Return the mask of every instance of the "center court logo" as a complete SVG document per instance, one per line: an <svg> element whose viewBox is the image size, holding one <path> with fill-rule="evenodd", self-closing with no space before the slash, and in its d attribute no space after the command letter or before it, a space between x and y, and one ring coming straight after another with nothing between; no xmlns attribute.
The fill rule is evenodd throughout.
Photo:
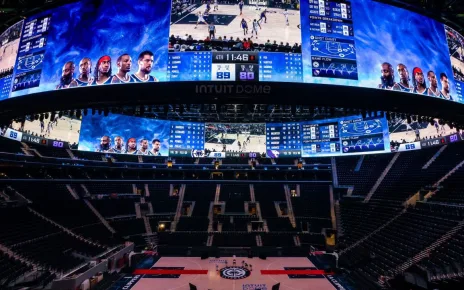
<svg viewBox="0 0 464 290"><path fill-rule="evenodd" d="M245 268L232 266L233 267L226 267L221 269L220 272L220 276L225 279L232 279L234 280L239 279L243 279L249 277L251 273L250 270L249 270Z"/></svg>
<svg viewBox="0 0 464 290"><path fill-rule="evenodd" d="M196 85L195 89L195 93L200 94L266 94L266 95L271 93L271 85L261 85L255 84L245 85L237 84L225 85L215 84L217 85L211 84L213 85Z"/></svg>

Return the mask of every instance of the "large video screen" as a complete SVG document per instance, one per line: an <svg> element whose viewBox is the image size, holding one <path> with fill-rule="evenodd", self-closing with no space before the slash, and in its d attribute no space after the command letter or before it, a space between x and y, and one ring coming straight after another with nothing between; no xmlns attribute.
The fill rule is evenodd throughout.
<svg viewBox="0 0 464 290"><path fill-rule="evenodd" d="M18 141L53 147L76 149L86 151L113 154L126 154L152 156L208 158L226 158L230 157L251 158L263 157L272 158L285 158L339 156L394 152L412 150L448 144L464 140L464 132L453 127L438 119L428 120L413 118L404 119L398 115L387 119L382 112L373 112L363 116L358 115L311 121L272 123L208 123L185 121L164 120L116 114L103 115L97 114L88 114L78 118L72 115L47 114L37 119L30 117L22 122L14 122L7 127L0 128L0 136Z"/></svg>
<svg viewBox="0 0 464 290"><path fill-rule="evenodd" d="M241 1L167 0L106 0L98 1L84 0L29 17L21 25L22 31L8 34L19 37L17 55L9 49L7 62L2 58L0 68L10 69L11 58L15 59L11 87L0 98L16 97L45 91L102 85L174 81L299 82L354 86L406 92L463 103L464 55L463 36L444 24L413 12L371 0L320 0L290 1L250 0Z"/></svg>

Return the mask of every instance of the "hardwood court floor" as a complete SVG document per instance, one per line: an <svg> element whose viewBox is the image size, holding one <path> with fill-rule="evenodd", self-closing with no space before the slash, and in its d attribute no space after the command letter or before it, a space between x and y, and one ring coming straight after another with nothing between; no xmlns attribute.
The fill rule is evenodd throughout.
<svg viewBox="0 0 464 290"><path fill-rule="evenodd" d="M250 258L236 257L237 266L241 266L243 260L247 263L252 265L252 270L249 276L245 278L237 280L222 278L216 270L216 263L220 269L225 267L225 261L228 260L228 266L232 266L233 258L229 257L225 258L211 258L203 260L199 257L184 258L176 257L162 257L152 268L172 267L181 268L188 270L207 270L207 274L180 275L178 278L156 278L156 275L143 275L141 279L130 289L135 290L189 290L189 283L194 284L200 290L251 290L255 289L267 290L271 290L273 285L280 283L280 289L285 290L305 290L314 289L321 290L336 289L324 275L315 275L310 277L306 276L299 278L291 278L287 275L265 275L261 274L261 270L283 270L287 267L292 267L312 269L317 269L307 258L299 257L284 258L270 257L265 260L257 258Z"/></svg>

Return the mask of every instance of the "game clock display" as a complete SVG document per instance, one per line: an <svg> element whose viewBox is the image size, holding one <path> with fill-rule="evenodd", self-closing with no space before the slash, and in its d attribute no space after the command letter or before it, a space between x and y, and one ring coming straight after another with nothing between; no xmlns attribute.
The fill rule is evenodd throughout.
<svg viewBox="0 0 464 290"><path fill-rule="evenodd" d="M256 52L213 52L212 65L212 71L211 75L213 81L259 81L259 54Z"/></svg>

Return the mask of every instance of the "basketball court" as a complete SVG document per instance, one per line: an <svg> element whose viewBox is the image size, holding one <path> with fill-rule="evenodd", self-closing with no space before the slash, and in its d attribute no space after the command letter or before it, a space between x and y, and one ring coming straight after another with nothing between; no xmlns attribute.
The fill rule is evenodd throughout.
<svg viewBox="0 0 464 290"><path fill-rule="evenodd" d="M259 20L261 12L267 9L267 23L261 22L261 28L258 32L258 40L254 36L253 41L262 44L266 43L268 39L272 43L276 40L278 45L281 42L293 45L296 43L301 44L301 30L298 28L300 23L300 11L288 9L288 14L289 24L287 27L285 17L283 13L285 9L275 8L267 8L261 5L260 10L256 10L256 6L245 5L243 8L243 14L240 15L239 5L223 5L219 4L219 10L214 11L214 5L211 5L211 10L209 14L205 19L208 23L214 21L216 29L216 38L226 36L228 40L232 36L235 41L237 37L241 39L251 37L253 19ZM186 35L191 35L194 40L203 40L209 35L207 24L200 23L195 30L199 12L204 13L206 8L206 4L204 4L171 24L170 35L178 36L182 38ZM240 24L243 18L248 22L248 33L245 36Z"/></svg>
<svg viewBox="0 0 464 290"><path fill-rule="evenodd" d="M275 257L269 257L265 260L257 258L249 258L237 257L235 266L232 257L202 259L198 257L162 257L153 265L149 268L135 270L132 276L123 277L111 290L127 289L138 290L187 290L196 288L190 288L189 283L202 290L271 290L274 285L280 283L280 289L291 290L313 290L337 289L332 282L305 257L293 257L289 258Z"/></svg>
<svg viewBox="0 0 464 290"><path fill-rule="evenodd" d="M53 124L50 128L49 132L47 131L49 120L44 120L44 127L42 131L40 120L26 121L25 120L23 132L29 131L35 135L43 135L49 139L56 139L61 141L65 141L71 144L79 142L79 137L81 125L81 120L74 119L64 116L59 119L57 115L58 120L57 125ZM13 122L12 124L12 128L19 131L21 127L21 123Z"/></svg>
<svg viewBox="0 0 464 290"><path fill-rule="evenodd" d="M259 135L239 134L239 135L231 133L232 134L223 134L219 133L205 141L205 148L212 151L221 152L223 149L223 145L226 145L226 151L247 152L263 153L266 152L265 135ZM244 143L249 136L249 142ZM240 142L241 146L238 146L238 142Z"/></svg>
<svg viewBox="0 0 464 290"><path fill-rule="evenodd" d="M414 129L417 125L411 124L407 124L406 119L400 122L402 123L396 125L394 130L390 132L390 140L392 141L401 143L404 139L408 143L416 141L416 135ZM429 139L447 136L456 133L456 129L451 129L448 124L440 125L436 127L427 122L427 127L419 129L420 135L419 135L421 140L425 138ZM438 118L434 120L438 122ZM420 123L421 125L426 123ZM419 123L415 122L416 124L420 124Z"/></svg>

